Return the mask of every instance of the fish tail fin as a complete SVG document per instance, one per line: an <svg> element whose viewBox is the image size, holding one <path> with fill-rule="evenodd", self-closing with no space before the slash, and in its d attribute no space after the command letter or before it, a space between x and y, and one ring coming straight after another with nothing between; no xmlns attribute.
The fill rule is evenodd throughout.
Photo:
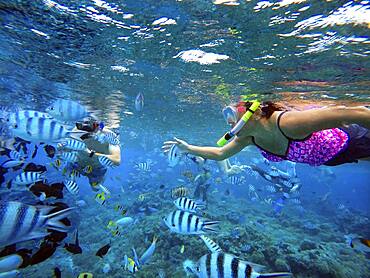
<svg viewBox="0 0 370 278"><path fill-rule="evenodd" d="M53 230L54 230L62 232L66 232L71 228L69 227L68 227L60 221L58 221L66 217L70 214L71 214L74 209L77 209L75 207L71 207L44 216L48 218L47 223L47 227Z"/></svg>
<svg viewBox="0 0 370 278"><path fill-rule="evenodd" d="M124 269L127 270L128 268L128 256L126 255L124 255L124 260L123 261L124 265Z"/></svg>
<svg viewBox="0 0 370 278"><path fill-rule="evenodd" d="M288 272L283 272L279 273L272 273L260 274L256 277L259 278L267 278L284 277L293 277L293 274Z"/></svg>
<svg viewBox="0 0 370 278"><path fill-rule="evenodd" d="M218 228L219 221L206 221L203 226L202 229L203 231L218 232L219 229Z"/></svg>
<svg viewBox="0 0 370 278"><path fill-rule="evenodd" d="M152 242L155 243L158 241L158 236L154 235L156 236L153 236L153 238Z"/></svg>

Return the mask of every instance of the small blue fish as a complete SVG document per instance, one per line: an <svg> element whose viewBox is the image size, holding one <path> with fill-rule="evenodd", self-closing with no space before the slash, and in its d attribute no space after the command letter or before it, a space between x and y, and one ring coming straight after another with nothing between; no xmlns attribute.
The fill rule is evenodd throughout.
<svg viewBox="0 0 370 278"><path fill-rule="evenodd" d="M11 168L19 166L23 164L25 162L22 160L8 160L4 162L1 165L2 167L7 168Z"/></svg>
<svg viewBox="0 0 370 278"><path fill-rule="evenodd" d="M144 104L144 97L142 93L138 93L138 94L135 99L135 106L136 112L137 110L139 112L143 110Z"/></svg>
<svg viewBox="0 0 370 278"><path fill-rule="evenodd" d="M5 272L16 270L23 262L23 258L20 256L16 254L14 254L0 258L0 276ZM18 277L16 276L9 276L10 277ZM5 277L9 277L7 276L5 276Z"/></svg>
<svg viewBox="0 0 370 278"><path fill-rule="evenodd" d="M139 260L141 265L143 265L149 262L149 261L153 255L155 251L156 247L156 243L158 239L155 235L151 244L148 248L142 255Z"/></svg>

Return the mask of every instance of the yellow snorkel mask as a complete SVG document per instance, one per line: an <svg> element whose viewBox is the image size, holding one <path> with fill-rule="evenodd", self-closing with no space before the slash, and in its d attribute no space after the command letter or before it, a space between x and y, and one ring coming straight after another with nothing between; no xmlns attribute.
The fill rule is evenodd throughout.
<svg viewBox="0 0 370 278"><path fill-rule="evenodd" d="M238 134L238 133L259 107L261 103L258 101L253 101L252 104L233 128L217 141L217 145L220 147L224 146L227 142L231 140L234 136ZM237 111L234 107L228 106L227 107L223 109L223 113L226 120L227 121L231 120L232 121L236 122L237 120Z"/></svg>

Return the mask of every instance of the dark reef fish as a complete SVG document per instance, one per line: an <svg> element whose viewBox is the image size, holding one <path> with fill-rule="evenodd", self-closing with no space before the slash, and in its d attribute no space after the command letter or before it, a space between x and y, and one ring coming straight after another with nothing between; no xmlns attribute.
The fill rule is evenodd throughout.
<svg viewBox="0 0 370 278"><path fill-rule="evenodd" d="M98 256L102 258L107 254L111 246L110 243L102 247L96 252L96 256Z"/></svg>
<svg viewBox="0 0 370 278"><path fill-rule="evenodd" d="M81 254L82 252L82 248L79 246L78 231L77 229L75 237L75 242L74 244L72 243L65 244L64 248L69 252L73 254Z"/></svg>
<svg viewBox="0 0 370 278"><path fill-rule="evenodd" d="M62 276L61 274L61 270L57 267L55 267L53 272L54 276L52 277L57 278L61 278Z"/></svg>
<svg viewBox="0 0 370 278"><path fill-rule="evenodd" d="M56 183L49 185L48 185L43 182L38 182L29 188L29 189L34 195L38 197L43 193L45 193L46 197L47 198L54 197L57 199L62 199L63 197L63 189L64 185L61 183Z"/></svg>

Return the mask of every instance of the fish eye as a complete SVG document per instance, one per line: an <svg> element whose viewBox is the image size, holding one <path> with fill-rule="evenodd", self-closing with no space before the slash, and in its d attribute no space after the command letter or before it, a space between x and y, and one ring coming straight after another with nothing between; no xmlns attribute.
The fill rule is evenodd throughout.
<svg viewBox="0 0 370 278"><path fill-rule="evenodd" d="M18 128L18 125L16 124L15 123L14 128Z"/></svg>

